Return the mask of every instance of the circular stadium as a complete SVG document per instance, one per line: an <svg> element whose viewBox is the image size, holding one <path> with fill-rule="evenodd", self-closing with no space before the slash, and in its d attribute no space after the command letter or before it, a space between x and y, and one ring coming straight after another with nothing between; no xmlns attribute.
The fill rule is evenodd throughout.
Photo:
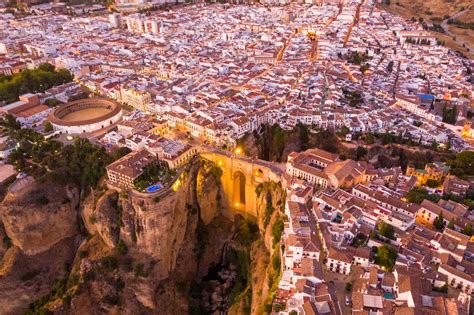
<svg viewBox="0 0 474 315"><path fill-rule="evenodd" d="M87 98L68 103L58 108L50 114L49 119L54 129L54 130L69 134L76 134L93 132L107 127L119 121L122 116L122 110L120 105L114 101L102 98Z"/></svg>

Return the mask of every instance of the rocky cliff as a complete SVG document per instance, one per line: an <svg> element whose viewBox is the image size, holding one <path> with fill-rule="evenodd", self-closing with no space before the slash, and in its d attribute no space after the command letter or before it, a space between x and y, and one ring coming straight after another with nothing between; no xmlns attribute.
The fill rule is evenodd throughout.
<svg viewBox="0 0 474 315"><path fill-rule="evenodd" d="M0 301L14 301L0 304L0 313L21 313L28 307L30 314L47 310L60 314L136 314L182 314L205 307L214 307L236 313L262 313L264 304L271 302L272 284L280 272L272 266L271 259L279 247L272 234L272 228L280 218L279 208L284 200L281 185L267 183L261 187L259 217L245 219L221 208L220 169L209 162L196 160L180 177L174 189L152 196L133 192L117 191L104 186L93 191L80 200L78 191L70 187L33 184L14 195L9 193L0 206L1 232L5 235L0 268ZM208 305L202 305L200 300L209 284L213 282L213 288L220 291L210 296ZM220 284L210 275L216 272L228 279ZM249 220L256 222L256 228L249 233ZM80 235L81 226L89 237Z"/></svg>
<svg viewBox="0 0 474 315"><path fill-rule="evenodd" d="M0 301L8 301L8 303L0 303L0 314L12 314L22 312L29 303L48 293L55 279L62 278L67 272L67 266L71 263L81 239L78 226L77 213L76 209L79 203L79 195L78 190L71 187L62 187L49 183L34 182L15 192L16 194L8 193L0 206L0 217L2 224L3 244L2 259L0 263Z"/></svg>

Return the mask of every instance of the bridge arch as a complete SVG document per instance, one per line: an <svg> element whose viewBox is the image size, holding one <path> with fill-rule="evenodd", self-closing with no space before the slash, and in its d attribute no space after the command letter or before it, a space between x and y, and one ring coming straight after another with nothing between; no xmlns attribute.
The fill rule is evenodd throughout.
<svg viewBox="0 0 474 315"><path fill-rule="evenodd" d="M258 214L258 205L257 203L258 197L255 191L258 185L266 181L273 181L277 182L281 181L281 170L275 167L270 163L260 160L256 160L243 156L236 156L224 151L206 151L202 150L200 154L201 158L212 162L222 170L221 182L223 191L223 206L227 206L229 210L241 212L257 216Z"/></svg>
<svg viewBox="0 0 474 315"><path fill-rule="evenodd" d="M239 170L235 172L234 173L232 177L233 185L233 193L232 200L236 208L245 208L247 198L246 197L246 177L244 173Z"/></svg>

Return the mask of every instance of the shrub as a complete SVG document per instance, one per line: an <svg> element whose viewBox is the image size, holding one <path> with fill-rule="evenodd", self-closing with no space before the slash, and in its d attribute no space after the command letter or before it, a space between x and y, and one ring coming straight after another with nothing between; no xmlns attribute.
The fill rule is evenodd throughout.
<svg viewBox="0 0 474 315"><path fill-rule="evenodd" d="M49 202L49 200L46 195L41 195L36 199L36 203L39 205L47 205Z"/></svg>
<svg viewBox="0 0 474 315"><path fill-rule="evenodd" d="M397 250L392 247L387 245L383 245L377 249L375 258L375 262L386 269L386 270L390 271L392 270L396 260L398 254Z"/></svg>
<svg viewBox="0 0 474 315"><path fill-rule="evenodd" d="M116 247L118 252L123 255L127 253L128 251L128 249L125 243L121 238L118 242L117 247Z"/></svg>
<svg viewBox="0 0 474 315"><path fill-rule="evenodd" d="M345 289L348 293L349 292L352 290L352 286L353 286L351 282L347 282L349 283L346 283Z"/></svg>
<svg viewBox="0 0 474 315"><path fill-rule="evenodd" d="M272 266L275 271L279 271L281 267L281 261L279 253L275 253L272 258Z"/></svg>
<svg viewBox="0 0 474 315"><path fill-rule="evenodd" d="M87 256L88 252L84 250L82 250L78 252L78 256L81 258L83 258Z"/></svg>
<svg viewBox="0 0 474 315"><path fill-rule="evenodd" d="M284 223L282 219L280 218L278 218L272 227L273 245L274 246L279 243L280 239L281 239L282 233L284 229Z"/></svg>
<svg viewBox="0 0 474 315"><path fill-rule="evenodd" d="M115 270L118 266L118 262L116 258L112 256L106 256L102 258L100 264L101 262L101 267L102 267L107 271L111 271Z"/></svg>
<svg viewBox="0 0 474 315"><path fill-rule="evenodd" d="M7 249L11 247L12 246L12 242L10 238L6 235L3 238L3 243L4 245Z"/></svg>

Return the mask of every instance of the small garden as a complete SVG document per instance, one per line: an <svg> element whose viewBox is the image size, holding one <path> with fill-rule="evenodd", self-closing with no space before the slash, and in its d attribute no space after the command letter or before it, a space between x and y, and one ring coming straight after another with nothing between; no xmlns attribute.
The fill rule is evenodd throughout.
<svg viewBox="0 0 474 315"><path fill-rule="evenodd" d="M165 161L157 160L144 167L141 175L135 180L134 184L135 188L139 191L146 191L147 188L160 182L161 187L165 187L169 185L176 174L176 171L170 169L168 165Z"/></svg>

